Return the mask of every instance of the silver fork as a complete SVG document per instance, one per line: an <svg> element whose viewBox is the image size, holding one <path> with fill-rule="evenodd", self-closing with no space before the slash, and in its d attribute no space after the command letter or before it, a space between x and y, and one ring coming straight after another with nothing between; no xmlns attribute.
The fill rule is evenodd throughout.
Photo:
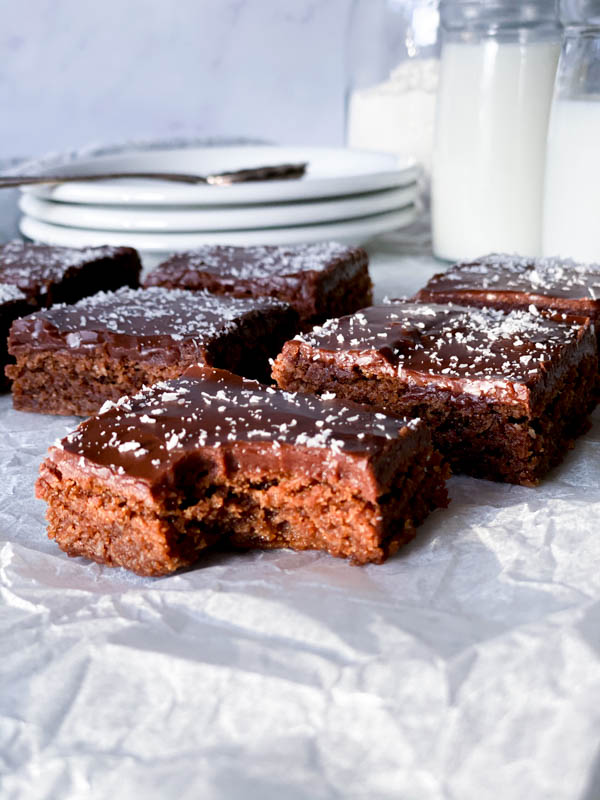
<svg viewBox="0 0 600 800"><path fill-rule="evenodd" d="M290 163L241 169L233 171L208 174L203 176L184 173L152 172L125 172L70 175L36 175L0 176L0 188L14 188L20 186L39 184L57 184L71 182L93 181L110 179L133 178L139 178L177 182L189 184L205 184L219 186L225 186L243 182L296 179L301 177L305 174L308 163Z"/></svg>

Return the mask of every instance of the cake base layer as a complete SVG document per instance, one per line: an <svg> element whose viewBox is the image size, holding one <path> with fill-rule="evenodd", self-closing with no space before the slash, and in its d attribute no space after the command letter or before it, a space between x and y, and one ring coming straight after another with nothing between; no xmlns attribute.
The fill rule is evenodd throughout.
<svg viewBox="0 0 600 800"><path fill-rule="evenodd" d="M63 478L59 465L50 460L43 463L36 494L48 502L48 534L69 556L83 556L110 566L122 566L144 576L162 576L195 562L205 548L214 544L239 548L283 548L324 550L334 556L350 558L354 564L379 563L416 535L416 527L434 508L448 505L445 483L449 470L438 455L430 448L417 452L394 477L391 489L374 503L362 496L355 486L345 482L321 482L302 475L283 475L267 472L250 480L239 472L228 480L207 474L201 461L189 460L179 466L176 487L159 500L141 499L133 493L118 493L96 477L82 474L79 480Z"/></svg>
<svg viewBox="0 0 600 800"><path fill-rule="evenodd" d="M16 410L51 414L87 416L97 412L106 401L116 402L121 396L134 394L145 386L179 377L190 365L204 361L200 355L175 363L161 363L113 358L106 353L74 354L64 351L33 351L18 358L17 364L6 367L6 374L12 381L13 406ZM211 365L227 369L250 378L264 379L271 352L268 331L263 334L263 340L257 336L253 339L251 348L245 349L237 342L231 342L230 348L221 348L210 359ZM271 342L280 345L286 334L273 331Z"/></svg>
<svg viewBox="0 0 600 800"><path fill-rule="evenodd" d="M33 351L5 370L12 380L13 406L16 410L63 415L74 415L87 416L97 412L101 405L108 400L115 402L123 395L136 393L143 385L150 385L161 380L168 380L181 374L186 365L143 362L138 363L125 359L115 359L107 356L71 354L61 351Z"/></svg>

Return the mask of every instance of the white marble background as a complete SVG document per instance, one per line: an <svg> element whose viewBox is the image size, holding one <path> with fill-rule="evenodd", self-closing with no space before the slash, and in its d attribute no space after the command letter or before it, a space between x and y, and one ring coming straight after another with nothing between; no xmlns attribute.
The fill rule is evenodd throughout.
<svg viewBox="0 0 600 800"><path fill-rule="evenodd" d="M0 158L68 149L94 142L106 143L128 138L188 134L253 136L286 143L343 144L345 93L358 59L382 70L396 59L388 53L396 46L387 23L384 0L123 0L29 0L17 3L0 0L0 106L3 122L0 128ZM358 37L351 38L351 20L359 16ZM401 13L407 3L396 0Z"/></svg>

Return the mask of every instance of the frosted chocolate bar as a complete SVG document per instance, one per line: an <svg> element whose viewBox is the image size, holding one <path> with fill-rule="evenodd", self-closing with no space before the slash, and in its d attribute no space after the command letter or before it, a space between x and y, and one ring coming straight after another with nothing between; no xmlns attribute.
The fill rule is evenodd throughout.
<svg viewBox="0 0 600 800"><path fill-rule="evenodd" d="M13 404L16 409L43 413L88 415L97 411L103 403L137 391L143 386L179 376L190 364L203 363L238 371L250 377L266 377L269 371L268 360L298 328L296 311L276 299L241 299L153 287L137 290L126 288L110 293L102 292L72 305L57 305L17 320L12 325L9 338L9 352L17 361L5 370L12 381Z"/></svg>
<svg viewBox="0 0 600 800"><path fill-rule="evenodd" d="M414 298L419 301L499 308L504 310L527 309L533 304L538 310L554 311L591 318L595 323L600 316L600 265L577 263L569 259L547 258L534 259L502 254L493 254L467 262L455 264L444 273L436 274Z"/></svg>
<svg viewBox="0 0 600 800"><path fill-rule="evenodd" d="M37 495L48 502L48 533L68 555L86 557L111 566L123 566L142 575L163 575L195 562L208 547L318 549L359 563L380 562L416 535L416 527L435 507L447 505L445 482L448 470L433 447L428 429L420 420L403 420L372 412L347 401L289 394L219 370L198 366L187 371L183 377L142 390L139 394L108 405L49 450L37 484Z"/></svg>
<svg viewBox="0 0 600 800"><path fill-rule="evenodd" d="M302 326L306 328L330 318L350 313L372 303L372 285L368 269L368 255L364 249L330 242L282 247L270 246L253 247L207 246L191 251L176 254L159 266L146 277L145 285L192 290L204 289L217 294L226 294L238 297L272 296L289 303L299 314Z"/></svg>
<svg viewBox="0 0 600 800"><path fill-rule="evenodd" d="M107 246L81 249L57 247L14 240L0 246L0 282L14 285L24 293L32 308L45 308L57 303L72 303L102 290L109 291L125 286L138 287L141 264L137 251L132 248Z"/></svg>
<svg viewBox="0 0 600 800"><path fill-rule="evenodd" d="M576 436L589 426L587 416L596 403L594 388L598 362L594 330L587 318L548 319L535 310L505 312L494 309L397 302L372 307L326 324L287 342L274 364L273 376L283 389L312 393L335 392L338 398L359 401L380 412L422 417L431 427L434 442L455 469L477 477L533 485L562 458Z"/></svg>

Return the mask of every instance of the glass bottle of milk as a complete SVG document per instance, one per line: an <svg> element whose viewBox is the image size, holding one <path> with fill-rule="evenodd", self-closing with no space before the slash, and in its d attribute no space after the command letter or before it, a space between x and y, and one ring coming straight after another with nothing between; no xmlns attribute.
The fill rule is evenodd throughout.
<svg viewBox="0 0 600 800"><path fill-rule="evenodd" d="M432 181L432 217L434 253L440 258L452 260L467 259L494 251L536 256L541 255L543 189L546 137L561 35L557 4L554 0L515 2L511 0L441 0L440 9L442 32L441 74L438 95Z"/></svg>
<svg viewBox="0 0 600 800"><path fill-rule="evenodd" d="M558 70L548 138L543 234L543 255L569 257L586 262L600 262L600 0L567 0L562 7L562 16L566 29Z"/></svg>

